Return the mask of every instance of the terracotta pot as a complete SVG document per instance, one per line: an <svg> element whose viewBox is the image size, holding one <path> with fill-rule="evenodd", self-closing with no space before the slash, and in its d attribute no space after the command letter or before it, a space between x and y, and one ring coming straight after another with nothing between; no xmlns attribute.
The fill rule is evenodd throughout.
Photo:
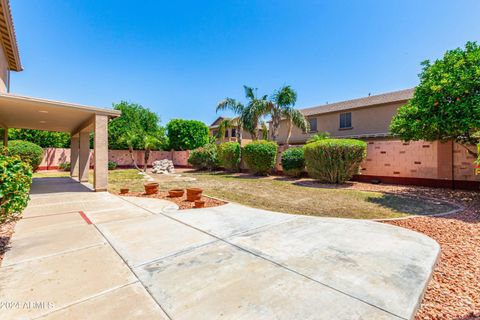
<svg viewBox="0 0 480 320"><path fill-rule="evenodd" d="M158 189L159 185L158 183L148 183L144 185L146 195L150 195L158 193Z"/></svg>
<svg viewBox="0 0 480 320"><path fill-rule="evenodd" d="M203 190L199 188L187 188L187 200L191 202L192 202L196 200L200 200Z"/></svg>
<svg viewBox="0 0 480 320"><path fill-rule="evenodd" d="M184 190L182 189L172 189L167 192L169 192L169 196L173 198L178 197L182 197L184 194Z"/></svg>
<svg viewBox="0 0 480 320"><path fill-rule="evenodd" d="M195 203L195 208L204 208L205 206L205 201L203 200L195 200L194 205Z"/></svg>
<svg viewBox="0 0 480 320"><path fill-rule="evenodd" d="M120 190L120 194L127 194L129 192L129 188L121 188Z"/></svg>

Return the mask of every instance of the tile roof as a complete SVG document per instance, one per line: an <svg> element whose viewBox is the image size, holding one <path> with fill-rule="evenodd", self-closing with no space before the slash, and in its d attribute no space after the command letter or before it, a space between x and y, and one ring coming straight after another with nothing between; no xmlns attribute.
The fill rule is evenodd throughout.
<svg viewBox="0 0 480 320"><path fill-rule="evenodd" d="M413 88L403 90L365 97L344 101L313 107L302 109L299 110L306 116L335 112L371 106L388 103L406 101L413 97L414 88Z"/></svg>

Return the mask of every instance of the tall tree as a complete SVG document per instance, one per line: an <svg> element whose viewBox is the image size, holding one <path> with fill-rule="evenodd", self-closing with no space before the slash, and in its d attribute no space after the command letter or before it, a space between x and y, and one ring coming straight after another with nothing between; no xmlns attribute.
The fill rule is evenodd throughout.
<svg viewBox="0 0 480 320"><path fill-rule="evenodd" d="M257 88L248 87L244 85L245 95L248 101L248 102L241 116L244 124L245 129L252 135L252 140L258 140L259 136L258 132L261 125L261 120L263 116L267 115L272 108L272 102L268 99L268 95L264 95L260 97L257 96Z"/></svg>
<svg viewBox="0 0 480 320"><path fill-rule="evenodd" d="M245 106L237 100L231 98L227 98L218 103L216 110L216 112L223 110L229 110L233 112L236 116L236 118L232 119L232 125L236 125L236 131L237 141L241 146L243 135L243 120L242 116L245 111Z"/></svg>
<svg viewBox="0 0 480 320"><path fill-rule="evenodd" d="M297 98L297 93L289 86L285 86L277 90L276 90L272 96L272 107L270 111L272 122L272 130L271 134L272 140L277 142L279 133L279 128L282 117L284 117L284 111L291 108L295 105Z"/></svg>
<svg viewBox="0 0 480 320"><path fill-rule="evenodd" d="M480 142L480 78L480 46L474 42L468 42L464 48L459 48L446 52L442 59L439 59L432 63L428 60L421 63L423 68L420 74L420 83L416 88L412 99L398 110L391 123L390 132L404 140L425 140L430 141L439 140L443 141L452 140L465 147L470 154L478 156L478 152L469 146Z"/></svg>
<svg viewBox="0 0 480 320"><path fill-rule="evenodd" d="M282 115L285 119L287 123L288 129L285 145L288 146L289 144L293 126L294 125L299 128L305 132L307 132L311 129L309 123L303 114L298 110L294 108L284 108L282 111Z"/></svg>
<svg viewBox="0 0 480 320"><path fill-rule="evenodd" d="M223 119L218 126L218 130L216 138L218 141L222 141L223 140L228 129L232 128L235 126L234 124L236 120L237 119Z"/></svg>

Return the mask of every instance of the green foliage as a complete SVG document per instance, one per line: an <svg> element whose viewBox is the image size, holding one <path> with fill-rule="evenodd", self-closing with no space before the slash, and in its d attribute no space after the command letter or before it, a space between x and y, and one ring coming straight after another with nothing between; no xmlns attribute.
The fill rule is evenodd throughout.
<svg viewBox="0 0 480 320"><path fill-rule="evenodd" d="M64 162L59 164L59 169L65 171L70 171L71 167L71 163L69 162Z"/></svg>
<svg viewBox="0 0 480 320"><path fill-rule="evenodd" d="M237 142L226 142L218 145L218 158L220 166L228 170L233 171L238 171L241 159L241 145Z"/></svg>
<svg viewBox="0 0 480 320"><path fill-rule="evenodd" d="M267 175L275 166L278 146L275 142L265 141L255 141L248 144L243 148L242 153L246 164L249 170L252 174L261 175Z"/></svg>
<svg viewBox="0 0 480 320"><path fill-rule="evenodd" d="M475 144L479 142L479 138L473 135L480 130L480 48L477 43L468 42L464 49L460 48L446 52L443 58L434 62L426 61L422 63L423 69L419 76L421 82L416 88L413 98L404 106L399 109L390 126L391 132L404 140L452 140L464 144Z"/></svg>
<svg viewBox="0 0 480 320"><path fill-rule="evenodd" d="M364 141L352 139L326 139L304 145L306 167L310 176L323 182L332 183L342 183L350 179L355 174L359 173L360 165L366 154L366 144Z"/></svg>
<svg viewBox="0 0 480 320"><path fill-rule="evenodd" d="M304 152L303 148L290 148L282 153L281 162L283 171L286 175L295 177L301 175L305 168L305 159Z"/></svg>
<svg viewBox="0 0 480 320"><path fill-rule="evenodd" d="M174 150L192 150L203 146L209 142L209 130L207 126L201 121L194 120L172 119L167 125L167 133L169 141L169 147Z"/></svg>
<svg viewBox="0 0 480 320"><path fill-rule="evenodd" d="M13 140L8 142L8 154L12 156L20 156L21 160L25 162L31 166L33 171L37 169L41 162L43 157L43 149L36 144L31 142L18 140Z"/></svg>
<svg viewBox="0 0 480 320"><path fill-rule="evenodd" d="M28 141L36 144L43 148L47 148L51 147L56 148L70 148L70 136L68 133L60 132L55 132L39 130L27 129L9 129L8 135L10 140L19 140Z"/></svg>
<svg viewBox="0 0 480 320"><path fill-rule="evenodd" d="M212 170L219 167L219 163L217 153L217 144L206 144L204 146L191 151L188 161L194 168L199 169L203 169Z"/></svg>
<svg viewBox="0 0 480 320"><path fill-rule="evenodd" d="M321 140L328 139L331 137L330 133L326 132L320 132L310 137L307 141L307 143L309 143L316 142Z"/></svg>
<svg viewBox="0 0 480 320"><path fill-rule="evenodd" d="M24 209L28 203L30 186L32 181L32 174L31 167L20 159L18 156L12 156L0 155L0 223L15 220Z"/></svg>
<svg viewBox="0 0 480 320"><path fill-rule="evenodd" d="M114 170L116 169L118 164L117 163L117 162L112 161L108 161L108 170Z"/></svg>
<svg viewBox="0 0 480 320"><path fill-rule="evenodd" d="M122 112L121 116L112 120L109 124L108 128L109 134L109 149L119 149L123 150L129 148L128 141L124 138L129 132L133 133L138 137L142 137L148 135L154 136L163 143L166 141L165 130L160 124L160 117L149 109L138 104L123 101L114 105L114 109ZM131 141L133 149L138 150L143 150L143 143L142 139L135 139Z"/></svg>

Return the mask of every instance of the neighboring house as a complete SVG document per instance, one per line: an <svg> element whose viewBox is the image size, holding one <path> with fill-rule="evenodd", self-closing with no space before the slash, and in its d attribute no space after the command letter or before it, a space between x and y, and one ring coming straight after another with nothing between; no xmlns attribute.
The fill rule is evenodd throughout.
<svg viewBox="0 0 480 320"><path fill-rule="evenodd" d="M222 121L225 120L231 121L233 124L237 118L232 118L220 116L209 126L210 135L217 136L219 131L219 126ZM228 128L225 133L223 138L217 142L237 142L237 136L236 127L231 127L233 128ZM252 141L252 137L250 133L244 129L242 135L242 145ZM258 135L261 140L262 134L262 130L260 126L258 129L259 130Z"/></svg>
<svg viewBox="0 0 480 320"><path fill-rule="evenodd" d="M0 140L4 146L8 146L8 128L16 128L46 130L50 131L67 132L71 134L71 176L76 178L81 182L87 182L90 164L89 147L90 133L94 133L94 190L99 191L107 190L108 134L107 125L110 118L118 117L121 113L115 110L92 107L69 103L30 97L10 94L10 71L18 72L23 70L21 65L9 2L8 0L0 0L0 40L1 44L0 58Z"/></svg>
<svg viewBox="0 0 480 320"><path fill-rule="evenodd" d="M356 180L371 181L375 180L392 183L414 184L441 187L453 187L475 189L480 188L480 176L475 174L474 157L467 152L464 147L450 141L446 143L421 141L404 142L392 136L389 132L390 123L399 108L408 102L413 95L414 88L349 100L300 110L310 123L311 132L305 132L293 126L290 144L295 145L305 144L308 139L317 132L329 132L333 137L344 138L357 138L367 141L367 156L362 166L361 175L356 176ZM283 120L280 125L279 132L279 145L284 144L287 136L287 123Z"/></svg>

